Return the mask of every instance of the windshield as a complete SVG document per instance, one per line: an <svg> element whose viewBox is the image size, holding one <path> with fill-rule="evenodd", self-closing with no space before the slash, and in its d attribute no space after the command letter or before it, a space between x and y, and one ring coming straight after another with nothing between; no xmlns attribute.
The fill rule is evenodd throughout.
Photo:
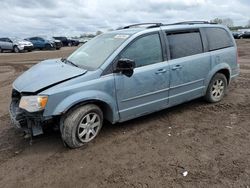
<svg viewBox="0 0 250 188"><path fill-rule="evenodd" d="M16 37L10 37L10 40L14 42L20 42L25 41L23 39Z"/></svg>
<svg viewBox="0 0 250 188"><path fill-rule="evenodd" d="M75 64L76 65L85 69L95 70L95 69L99 68L112 53L131 35L118 34L116 33L106 33L108 34L103 34L96 37L91 40L82 46L68 57L68 60Z"/></svg>
<svg viewBox="0 0 250 188"><path fill-rule="evenodd" d="M46 40L47 40L51 41L52 39L52 41L56 39L53 38L48 36L38 36L40 37Z"/></svg>

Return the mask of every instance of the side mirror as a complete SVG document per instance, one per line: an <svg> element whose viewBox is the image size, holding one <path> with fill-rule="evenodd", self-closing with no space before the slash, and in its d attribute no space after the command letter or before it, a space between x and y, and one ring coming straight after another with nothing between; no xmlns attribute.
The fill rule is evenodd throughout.
<svg viewBox="0 0 250 188"><path fill-rule="evenodd" d="M135 66L135 62L134 60L126 59L121 59L119 60L118 61L117 66L115 70L115 72L120 72L128 77L131 77L133 75Z"/></svg>

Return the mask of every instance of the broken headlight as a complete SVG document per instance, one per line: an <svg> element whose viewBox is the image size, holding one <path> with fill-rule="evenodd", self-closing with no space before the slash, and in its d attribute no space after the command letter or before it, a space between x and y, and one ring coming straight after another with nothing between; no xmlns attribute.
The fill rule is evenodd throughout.
<svg viewBox="0 0 250 188"><path fill-rule="evenodd" d="M48 96L22 96L19 104L19 107L28 111L29 112L36 112L44 109L46 105L48 100Z"/></svg>

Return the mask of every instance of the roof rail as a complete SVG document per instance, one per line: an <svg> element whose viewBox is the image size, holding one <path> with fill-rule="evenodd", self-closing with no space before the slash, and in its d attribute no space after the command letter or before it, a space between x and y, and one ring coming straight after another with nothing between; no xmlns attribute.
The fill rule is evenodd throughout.
<svg viewBox="0 0 250 188"><path fill-rule="evenodd" d="M145 28L150 28L163 26L163 24L161 23L139 23L141 24L137 24L129 25L118 29L126 29L139 26L144 26L149 25L149 26Z"/></svg>
<svg viewBox="0 0 250 188"><path fill-rule="evenodd" d="M179 25L187 25L202 24L218 24L216 23L205 21L187 21L183 22L180 22L168 24L156 23L144 23L129 25L124 27L120 27L116 30L125 29L126 29L139 26L146 26L148 27L144 27L146 28L151 28L163 26ZM150 25L148 26L146 25Z"/></svg>
<svg viewBox="0 0 250 188"><path fill-rule="evenodd" d="M179 22L170 24L164 24L164 26L173 25L183 25L181 24L185 25L188 24L186 25L200 24L215 24L217 23L213 23L206 21L187 21L183 22Z"/></svg>

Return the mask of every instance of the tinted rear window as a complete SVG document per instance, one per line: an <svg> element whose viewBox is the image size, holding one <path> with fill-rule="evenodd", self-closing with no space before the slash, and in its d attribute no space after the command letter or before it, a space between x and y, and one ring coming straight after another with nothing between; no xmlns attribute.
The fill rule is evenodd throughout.
<svg viewBox="0 0 250 188"><path fill-rule="evenodd" d="M205 28L205 31L207 36L209 48L209 51L211 51L225 48L233 46L233 42L229 34L225 29L221 28Z"/></svg>
<svg viewBox="0 0 250 188"><path fill-rule="evenodd" d="M191 32L172 33L167 33L167 36L169 44L170 53L171 59L175 59L179 58L193 55L202 53L203 51L203 47L201 39L201 35L200 35L199 31L189 31Z"/></svg>

